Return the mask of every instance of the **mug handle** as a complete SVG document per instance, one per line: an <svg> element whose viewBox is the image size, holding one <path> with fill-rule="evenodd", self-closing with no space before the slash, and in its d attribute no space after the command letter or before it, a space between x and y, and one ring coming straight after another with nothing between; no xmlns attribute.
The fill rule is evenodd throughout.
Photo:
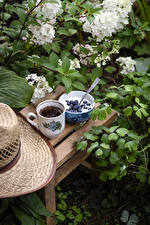
<svg viewBox="0 0 150 225"><path fill-rule="evenodd" d="M32 125L38 129L38 124L29 118L33 117L34 119L38 119L37 118L36 114L35 114L31 112L30 111L27 115L27 121Z"/></svg>

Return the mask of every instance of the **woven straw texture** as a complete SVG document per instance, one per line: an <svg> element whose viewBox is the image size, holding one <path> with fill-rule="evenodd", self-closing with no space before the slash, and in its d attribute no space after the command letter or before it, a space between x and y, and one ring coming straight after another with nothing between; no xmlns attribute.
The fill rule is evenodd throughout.
<svg viewBox="0 0 150 225"><path fill-rule="evenodd" d="M35 191L41 188L47 184L53 172L55 160L54 161L53 153L51 152L49 147L45 141L24 119L17 115L19 125L20 133L21 149L21 154L20 158L16 164L12 168L5 172L0 175L0 198L13 197L21 195ZM5 135L1 134L4 138ZM1 145L0 148L1 150Z"/></svg>
<svg viewBox="0 0 150 225"><path fill-rule="evenodd" d="M4 104L0 104L0 168L6 165L13 160L18 152L19 148L19 130L18 121L16 116L14 112L8 106Z"/></svg>

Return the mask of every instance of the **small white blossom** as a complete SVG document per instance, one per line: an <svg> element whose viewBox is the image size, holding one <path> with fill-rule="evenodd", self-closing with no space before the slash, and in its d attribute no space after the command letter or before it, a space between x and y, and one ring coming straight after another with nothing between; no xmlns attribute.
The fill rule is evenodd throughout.
<svg viewBox="0 0 150 225"><path fill-rule="evenodd" d="M78 59L76 58L72 60L70 60L70 68L68 69L72 70L76 69L80 69L80 63ZM62 61L60 58L58 61L58 65L62 66L60 65L62 65Z"/></svg>
<svg viewBox="0 0 150 225"><path fill-rule="evenodd" d="M26 78L28 82L28 84L34 87L34 92L32 97L30 101L33 103L36 103L38 99L45 97L46 93L50 92L48 93L52 92L53 89L51 88L46 80L47 79L43 76L37 76L37 74L29 74Z"/></svg>
<svg viewBox="0 0 150 225"><path fill-rule="evenodd" d="M118 61L122 69L120 72L122 74L127 74L131 72L134 72L135 70L136 61L134 60L130 57L118 57L120 58L116 59L117 63Z"/></svg>

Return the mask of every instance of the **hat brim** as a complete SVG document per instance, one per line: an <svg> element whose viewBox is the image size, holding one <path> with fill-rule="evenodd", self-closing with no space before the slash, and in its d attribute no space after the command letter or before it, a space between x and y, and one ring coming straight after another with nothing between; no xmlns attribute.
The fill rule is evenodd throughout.
<svg viewBox="0 0 150 225"><path fill-rule="evenodd" d="M19 196L33 192L38 190L42 188L50 182L54 175L56 170L56 154L53 147L50 143L48 139L46 138L26 121L26 119L18 112L17 115L21 132L20 135L21 146L20 149L21 154L19 159L14 166L3 173L0 174L0 198L14 197Z"/></svg>

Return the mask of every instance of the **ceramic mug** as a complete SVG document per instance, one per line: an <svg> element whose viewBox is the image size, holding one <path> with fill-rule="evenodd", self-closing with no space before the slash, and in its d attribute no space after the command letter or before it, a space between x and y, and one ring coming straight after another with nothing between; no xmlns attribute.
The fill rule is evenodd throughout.
<svg viewBox="0 0 150 225"><path fill-rule="evenodd" d="M63 104L56 100L48 100L41 102L36 108L36 114L29 112L27 115L27 121L31 124L37 128L48 138L55 138L64 130L65 126L65 107ZM33 121L33 119L37 119L37 122Z"/></svg>

